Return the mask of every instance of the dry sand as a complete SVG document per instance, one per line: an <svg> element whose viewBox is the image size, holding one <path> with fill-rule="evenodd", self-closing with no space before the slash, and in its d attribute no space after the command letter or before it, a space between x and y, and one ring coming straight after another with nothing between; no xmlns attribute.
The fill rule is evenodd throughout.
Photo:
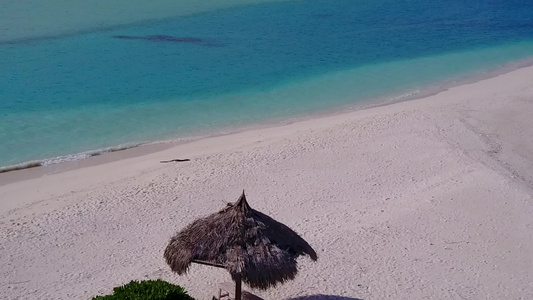
<svg viewBox="0 0 533 300"><path fill-rule="evenodd" d="M236 200L244 187L251 206L294 228L314 247L320 257L317 263L302 258L297 279L276 289L256 292L266 299L297 299L305 295L324 295L305 298L315 300L396 299L533 299L533 66L488 79L453 88L427 98L197 141L155 153L0 185L0 299L88 299L134 279L160 278L185 286L196 299L210 299L216 283L230 279L225 271L194 265L189 275L181 277L171 273L163 258L163 250L172 234L196 218L218 210L227 202ZM158 161L173 158L191 158L191 162L162 164Z"/></svg>

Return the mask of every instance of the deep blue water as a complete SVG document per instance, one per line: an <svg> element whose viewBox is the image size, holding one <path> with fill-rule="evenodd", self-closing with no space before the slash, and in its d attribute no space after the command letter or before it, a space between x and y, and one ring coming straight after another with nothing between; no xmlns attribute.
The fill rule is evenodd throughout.
<svg viewBox="0 0 533 300"><path fill-rule="evenodd" d="M0 166L70 154L122 144L166 139L238 125L291 116L412 91L437 82L494 68L519 59L533 56L533 1L440 1L385 1L312 0L260 4L222 9L186 16L150 21L77 34L50 36L41 39L0 41Z"/></svg>

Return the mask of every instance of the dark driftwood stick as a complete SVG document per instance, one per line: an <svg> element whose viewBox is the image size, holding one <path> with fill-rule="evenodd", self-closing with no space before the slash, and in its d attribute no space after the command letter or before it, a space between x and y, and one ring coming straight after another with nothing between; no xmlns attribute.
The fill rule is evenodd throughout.
<svg viewBox="0 0 533 300"><path fill-rule="evenodd" d="M160 161L160 163L178 162L183 162L190 161L190 159L171 159L173 160Z"/></svg>

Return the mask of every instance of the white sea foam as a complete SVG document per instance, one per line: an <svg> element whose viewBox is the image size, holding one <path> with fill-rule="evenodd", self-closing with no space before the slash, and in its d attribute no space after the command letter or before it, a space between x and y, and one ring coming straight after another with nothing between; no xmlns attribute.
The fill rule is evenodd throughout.
<svg viewBox="0 0 533 300"><path fill-rule="evenodd" d="M47 166L61 163L77 161L104 154L113 152L120 151L144 145L144 143L140 143L136 144L130 144L122 145L95 150L88 151L75 154L65 155L47 159L30 161L17 164L0 167L0 173L3 173L12 171L32 168L36 167Z"/></svg>
<svg viewBox="0 0 533 300"><path fill-rule="evenodd" d="M175 143L183 143L211 136L206 134L207 135L197 135L180 138L175 138L168 140L155 141L151 142L125 144L94 150L86 151L74 154L60 156L39 160L34 160L7 166L0 166L0 173L4 173L13 171L46 166L70 162L74 162L101 155L130 149L141 146ZM229 133L232 131L225 131L221 132L217 132L216 135L220 135Z"/></svg>
<svg viewBox="0 0 533 300"><path fill-rule="evenodd" d="M130 149L145 144L143 143L139 143L137 144L132 144L120 145L112 147L108 147L103 149L94 150L70 155L61 156L49 159L43 160L42 165L44 166L56 164L60 163L76 161L108 153L120 151Z"/></svg>
<svg viewBox="0 0 533 300"><path fill-rule="evenodd" d="M417 89L417 90L410 91L393 97L391 97L387 101L394 102L409 98L414 96L420 94L421 91Z"/></svg>

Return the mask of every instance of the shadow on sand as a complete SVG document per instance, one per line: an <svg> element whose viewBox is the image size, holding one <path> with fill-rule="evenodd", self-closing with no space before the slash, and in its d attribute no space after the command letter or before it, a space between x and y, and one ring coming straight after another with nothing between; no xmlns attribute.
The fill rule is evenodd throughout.
<svg viewBox="0 0 533 300"><path fill-rule="evenodd" d="M288 300L364 300L359 298L346 297L342 296L330 295L317 294L315 295L310 295L287 299Z"/></svg>

